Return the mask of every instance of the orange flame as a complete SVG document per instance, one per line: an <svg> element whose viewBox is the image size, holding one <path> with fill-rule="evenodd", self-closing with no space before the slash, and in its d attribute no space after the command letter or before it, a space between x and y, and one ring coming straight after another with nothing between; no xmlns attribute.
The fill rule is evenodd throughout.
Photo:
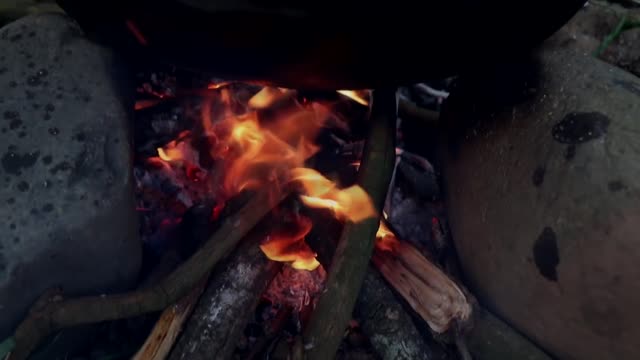
<svg viewBox="0 0 640 360"><path fill-rule="evenodd" d="M353 100L362 105L363 105L367 106L369 103L368 99L369 95L369 91L365 90L358 91L354 90L338 90L337 92Z"/></svg>
<svg viewBox="0 0 640 360"><path fill-rule="evenodd" d="M400 245L399 241L394 233L388 227L385 223L381 221L376 236L376 243L375 245L379 250L391 252L397 252L398 246Z"/></svg>
<svg viewBox="0 0 640 360"><path fill-rule="evenodd" d="M260 245L261 249L266 256L273 261L290 262L293 268L298 269L311 271L316 269L320 264L316 259L316 254L312 252L308 245L304 242L304 238L310 231L312 227L311 221L307 218L301 216L296 223L297 228L293 232L288 234L284 233L276 233L272 234L267 238L266 242Z"/></svg>
<svg viewBox="0 0 640 360"><path fill-rule="evenodd" d="M179 162L184 161L195 162L195 152L191 148L188 142L184 141L191 135L190 131L184 131L179 135L177 139L171 141L163 147L157 148L158 157L166 162Z"/></svg>
<svg viewBox="0 0 640 360"><path fill-rule="evenodd" d="M234 194L246 189L255 189L261 186L279 181L287 176L286 172L293 167L302 165L306 159L318 149L303 138L301 138L295 147L287 143L270 131L261 127L253 113L241 121L236 122L232 127L230 144L239 153L236 158L231 159L225 175L224 185L227 193Z"/></svg>
<svg viewBox="0 0 640 360"><path fill-rule="evenodd" d="M319 150L313 142L329 117L329 109L313 102L301 107L295 103L294 91L289 89L265 87L241 105L228 82L208 85L207 98L202 107L201 126L206 144L210 147L205 149L221 171L210 172L213 178L218 173L222 175L221 187L211 187L217 197L223 199L231 197L244 190L273 186L275 195L279 186L286 183L300 184L300 199L308 207L330 209L337 218L357 222L377 215L368 195L360 186L353 186L342 189L317 171L303 167L306 160ZM313 270L319 266L316 256L304 240L312 225L309 219L298 216L294 222L295 231L274 231L260 247L268 258L275 261L290 262L292 267L298 269ZM185 131L176 139L157 149L158 157L150 158L150 162L163 164L168 171L177 166L184 167L187 177L193 181L207 178L196 174L200 168L201 146L197 152L188 140L191 134ZM339 91L344 95L364 105L368 103L367 92ZM265 120L259 116L258 111L272 108ZM291 101L294 106L289 106L287 101Z"/></svg>
<svg viewBox="0 0 640 360"><path fill-rule="evenodd" d="M277 88L269 87L264 87L249 100L248 104L251 108L256 109L265 109L270 107L279 101L288 97L292 95L292 90L286 89Z"/></svg>
<svg viewBox="0 0 640 360"><path fill-rule="evenodd" d="M227 86L231 84L230 82L224 81L223 82L213 83L209 84L207 88L210 90L213 90L220 89Z"/></svg>
<svg viewBox="0 0 640 360"><path fill-rule="evenodd" d="M368 218L376 216L376 212L372 202L368 195L361 187L356 185L343 189L338 189L335 183L331 181L315 170L306 168L295 168L291 170L292 180L301 184L305 195L299 195L305 205L314 208L323 208L330 209L337 217L354 222L359 222Z"/></svg>

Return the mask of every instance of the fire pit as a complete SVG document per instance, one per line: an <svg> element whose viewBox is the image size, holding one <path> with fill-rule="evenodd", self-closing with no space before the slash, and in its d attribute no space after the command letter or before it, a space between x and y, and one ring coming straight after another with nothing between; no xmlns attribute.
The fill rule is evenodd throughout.
<svg viewBox="0 0 640 360"><path fill-rule="evenodd" d="M8 341L9 359L25 359L54 332L74 326L139 317L151 324L147 338L133 354L135 359L275 358L326 359L355 350L390 358L402 353L402 358L463 358L469 354L461 337L470 322L473 299L441 268L449 264L447 230L434 172L427 160L397 145L397 113L433 121L438 114L415 105L405 96L398 98L396 85L432 77L432 73L414 71L421 58L388 77L370 77L379 67L387 68L389 57L379 59L382 64L357 66L372 57L372 39L356 46L353 27L345 40L311 38L322 45L354 46L352 59L339 64L308 61L310 48L301 49L298 67L285 55L266 54L264 65L239 70L234 62L255 50L215 57L216 75L235 80L220 80L207 74L211 53L198 60L192 43L208 37L198 26L212 14L203 4L162 2L155 7L142 1L131 6L118 4L104 14L109 21L92 23L97 10L73 1L60 1L97 38L111 42L124 39L123 50L149 60L149 55L163 61L146 63L132 88L137 91L133 172L144 257L142 277L134 291L96 296L67 297L59 292L44 293ZM433 202L426 222L420 220L418 230L399 227L408 212L418 213L424 196ZM447 93L422 85L413 89L440 101ZM300 24L300 19L319 19L324 12L309 16L286 18L285 24ZM156 25L174 15L180 20L163 31ZM552 29L553 24L526 38L533 42ZM238 50L232 37L223 41L222 50ZM445 56L424 69L443 66L449 60ZM461 70L461 63L453 63L444 73ZM33 82L43 82L47 72L38 72ZM169 60L182 66L162 67ZM567 17L571 4L558 17Z"/></svg>
<svg viewBox="0 0 640 360"><path fill-rule="evenodd" d="M267 289L264 296L274 309L284 308L297 320L298 332L314 317L309 317L324 285L326 272L305 240L310 235L319 249L329 249L330 254L321 254L324 265L329 267L334 247L337 243L342 220L356 224L373 216L376 211L367 193L359 185L352 185L361 160L355 124L368 121L370 92L341 91L337 93L306 93L293 90L254 86L238 83L214 83L201 90L201 115L196 114L196 131L176 129L177 138L156 149L157 155L145 159L146 167L138 171L144 194L145 184L154 172L165 180L154 183L172 182L180 192L173 195L173 199L189 199L178 209L184 209L193 202L209 202L216 198L221 202L212 206L214 218L218 217L226 200L245 190L267 189L266 199L282 199L281 192L292 184L300 195L293 204L279 206L262 232L260 249L270 259L288 263ZM189 358L203 358L213 353L222 358L229 357L235 346L225 344L227 336L237 336L228 327L240 318L245 323L254 299L277 273L273 264L262 260L262 254L245 245L222 279L229 286L225 291L218 288L198 306L175 351ZM389 228L383 225L379 231L380 243L376 262L390 281L399 280L392 274L401 268L386 253L409 254L411 250L400 252ZM194 93L193 89L171 89L158 92L149 83L139 91L149 94ZM305 163L312 163L337 175L340 185L326 178L318 171L303 167ZM158 228L162 233L162 224L172 225L180 221L184 216L180 211L172 222L163 216ZM446 315L439 324L431 323L441 333L450 326ZM336 225L333 231L311 228L327 221ZM468 318L464 299L458 314L449 316ZM242 305L229 307L222 299L225 295ZM164 208L143 202L142 208ZM319 329L325 326L324 313L318 322ZM409 288L399 288L409 297ZM318 244L321 236L329 244ZM252 289L248 296L240 290ZM428 319L429 310L421 310ZM415 310L420 311L420 305L414 303ZM306 343L308 349L313 348L313 343ZM360 254L356 253L348 256L358 258ZM162 88L163 81L154 81ZM216 320L212 330L211 317ZM153 112L153 107L142 111ZM248 352L257 351L249 346ZM147 343L147 349L155 345Z"/></svg>
<svg viewBox="0 0 640 360"><path fill-rule="evenodd" d="M427 346L411 319L386 288L384 281L371 273L367 266L377 233L374 262L383 276L436 333L444 333L469 319L471 306L461 289L411 245L400 243L388 223L380 223L383 206L387 202L386 214L394 211L386 190L398 163L412 156L419 172L431 169L425 160L396 149L396 90L358 91L304 91L206 79L201 73L166 70L138 75L135 129L136 139L133 171L144 251L143 282L136 291L121 294L60 300L62 295L44 294L40 305L18 326L10 359L26 357L48 333L71 326L126 318L164 309L146 341L135 355L137 359L169 358L250 357L272 353L277 345L279 353L293 354L304 350L309 357L324 358L332 356L340 345L365 276L365 288L372 296L357 307L363 315L362 324L350 326L355 337L362 327L370 335L386 331L384 341L373 340L372 347L382 350L387 339L417 357L447 352L440 346ZM393 314L377 319L372 305L381 300L392 304ZM389 320L404 339L374 324ZM422 279L415 272L431 275ZM257 305L258 319L252 318ZM418 292L426 299L413 297Z"/></svg>

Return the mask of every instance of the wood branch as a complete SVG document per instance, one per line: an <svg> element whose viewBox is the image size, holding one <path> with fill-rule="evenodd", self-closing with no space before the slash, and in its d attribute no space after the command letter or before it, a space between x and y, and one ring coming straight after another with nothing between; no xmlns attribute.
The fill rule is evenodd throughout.
<svg viewBox="0 0 640 360"><path fill-rule="evenodd" d="M418 250L408 243L404 242L395 242L392 250L383 250L381 246L377 246L372 259L376 267L387 281L427 323L431 329L437 333L443 333L459 323L464 324L469 321L473 308L464 293L446 274L421 254Z"/></svg>
<svg viewBox="0 0 640 360"><path fill-rule="evenodd" d="M304 332L305 345L308 360L321 360L332 359L335 355L351 315L370 260L378 224L378 218L371 218L358 223L347 223L344 228L327 279L325 290L318 300L317 305ZM374 90L372 109L370 118L371 128L365 147L363 159L359 172L359 184L371 197L376 209L380 211L383 205L395 161L396 112L397 106L395 90Z"/></svg>
<svg viewBox="0 0 640 360"><path fill-rule="evenodd" d="M413 323L411 316L396 299L394 295L380 275L375 269L369 267L354 310L354 316L358 320L363 332L369 339L374 349L382 360L446 359L446 351L442 345L436 342L426 334L421 334Z"/></svg>
<svg viewBox="0 0 640 360"><path fill-rule="evenodd" d="M260 239L264 238L266 232L256 228L220 267L221 271L214 274L208 282L207 287L169 358L173 360L187 359L192 360L219 359L229 359L246 325L254 314L254 310L262 293L281 268L282 263L273 262L267 259L258 246Z"/></svg>
<svg viewBox="0 0 640 360"><path fill-rule="evenodd" d="M215 230L216 224L211 222L211 213L213 209L213 204L201 204L192 207L184 213L180 226L182 227L180 242L169 246L163 253L158 263L151 272L140 285L140 287L152 286L161 281L179 266L184 260L182 253L188 256L197 250L198 244L204 243L212 234ZM177 303L165 309L155 323L145 342L135 355L132 360L161 360L167 357L182 329L184 323L189 317L199 298L206 286L206 280L202 279L199 284ZM231 214L237 210L233 205L242 205L240 198L236 198L227 205L226 213ZM209 273L204 277L208 279Z"/></svg>
<svg viewBox="0 0 640 360"><path fill-rule="evenodd" d="M74 299L49 301L43 306L33 307L27 317L18 327L14 334L15 346L7 358L11 360L19 360L26 359L42 340L54 332L63 328L79 325L131 317L164 309L177 301L191 290L210 270L217 262L233 250L239 241L277 204L287 195L282 193L275 197L265 191L256 194L242 209L224 221L221 226L195 254L157 285L121 294L83 297Z"/></svg>
<svg viewBox="0 0 640 360"><path fill-rule="evenodd" d="M422 83L421 83L413 85L413 89L427 96L429 96L446 99L449 95L449 92L442 90L440 90L434 89L427 85Z"/></svg>
<svg viewBox="0 0 640 360"><path fill-rule="evenodd" d="M398 103L398 115L401 119L406 120L416 120L430 126L437 126L439 119L439 112L427 109L420 107L408 99L400 96Z"/></svg>
<svg viewBox="0 0 640 360"><path fill-rule="evenodd" d="M421 332L415 324L412 317L389 288L389 286L371 264L368 269L354 309L353 316L359 323L363 333L370 341L373 348L381 360L441 359L446 358L446 349L432 338L430 332ZM315 211L310 214L313 223L324 225L320 227L315 227L306 239L311 248L318 253L317 258L325 268L331 268L331 259L336 246L337 239L342 229L342 223L326 212Z"/></svg>
<svg viewBox="0 0 640 360"><path fill-rule="evenodd" d="M164 310L160 317L157 321L142 347L131 360L162 360L166 359L183 327L184 323L189 317L199 298L205 287L205 282L203 281L196 287L190 293L175 304Z"/></svg>

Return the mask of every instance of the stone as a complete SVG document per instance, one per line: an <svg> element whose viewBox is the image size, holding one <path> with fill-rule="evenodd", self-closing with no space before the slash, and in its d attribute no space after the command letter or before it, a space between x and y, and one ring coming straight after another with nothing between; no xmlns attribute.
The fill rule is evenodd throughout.
<svg viewBox="0 0 640 360"><path fill-rule="evenodd" d="M129 128L133 112L134 88L128 84L126 68L110 50L102 48L88 41L73 21L63 15L45 14L22 18L0 29L0 113L0 200L3 204L0 213L4 226L0 240L0 339L9 335L39 295L49 288L61 286L67 296L98 294L123 290L136 281L141 259L141 246L138 235L132 179L132 155Z"/></svg>
<svg viewBox="0 0 640 360"><path fill-rule="evenodd" d="M32 14L50 13L52 12L63 13L62 9L57 5L55 0L13 0L11 1L4 1L0 2L0 27L1 27L19 18Z"/></svg>
<svg viewBox="0 0 640 360"><path fill-rule="evenodd" d="M555 47L559 49L572 49L587 54L594 54L606 37L612 33L624 17L632 21L640 21L640 8L635 7L627 8L601 1L600 2L590 1L562 28L547 41L545 47ZM600 58L605 61L622 68L640 77L640 26L625 31L604 50Z"/></svg>
<svg viewBox="0 0 640 360"><path fill-rule="evenodd" d="M492 84L484 83L458 88L451 95L442 116L443 122L449 125L447 142L442 146L447 205L452 234L466 279L481 303L559 359L636 359L640 351L640 280L640 136L640 78L589 56L567 51L547 49L540 52L525 83L517 81L519 74L504 74L515 87L501 90L513 94L526 94L510 104L497 101L491 94Z"/></svg>

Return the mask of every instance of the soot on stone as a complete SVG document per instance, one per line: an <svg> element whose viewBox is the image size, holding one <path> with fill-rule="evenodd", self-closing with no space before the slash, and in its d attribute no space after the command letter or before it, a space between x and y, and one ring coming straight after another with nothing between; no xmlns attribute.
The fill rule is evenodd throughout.
<svg viewBox="0 0 640 360"><path fill-rule="evenodd" d="M18 183L17 187L20 192L24 192L28 191L30 187L28 183L26 181L22 181Z"/></svg>
<svg viewBox="0 0 640 360"><path fill-rule="evenodd" d="M599 138L606 134L611 120L604 114L597 112L573 112L568 114L559 122L552 127L552 135L555 140L561 143L570 144L577 144L582 143Z"/></svg>
<svg viewBox="0 0 640 360"><path fill-rule="evenodd" d="M533 248L534 261L538 270L542 276L551 281L558 281L557 269L556 269L560 262L558 249L556 235L551 227L545 227L535 242Z"/></svg>
<svg viewBox="0 0 640 360"><path fill-rule="evenodd" d="M38 159L40 152L38 151L31 153L19 154L11 150L3 155L0 161L5 172L11 174L18 175L21 169L30 167L34 165Z"/></svg>
<svg viewBox="0 0 640 360"><path fill-rule="evenodd" d="M617 192L625 189L626 187L626 185L620 180L613 180L608 183L608 188L610 192Z"/></svg>
<svg viewBox="0 0 640 360"><path fill-rule="evenodd" d="M64 162L59 163L50 169L50 173L54 175L55 175L60 171L66 171L72 169L72 168L71 164L66 161L62 161Z"/></svg>
<svg viewBox="0 0 640 360"><path fill-rule="evenodd" d="M532 177L532 181L534 185L534 186L539 187L544 181L545 174L547 169L543 166L538 166L534 171Z"/></svg>
<svg viewBox="0 0 640 360"><path fill-rule="evenodd" d="M570 161L575 157L576 153L576 145L574 145L572 144L567 147L565 151L564 156L567 161Z"/></svg>

